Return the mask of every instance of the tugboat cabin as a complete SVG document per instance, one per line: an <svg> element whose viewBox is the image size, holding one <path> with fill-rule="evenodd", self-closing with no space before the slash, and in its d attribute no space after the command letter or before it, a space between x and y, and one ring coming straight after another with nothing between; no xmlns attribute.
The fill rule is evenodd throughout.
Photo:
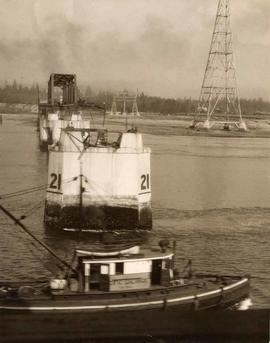
<svg viewBox="0 0 270 343"><path fill-rule="evenodd" d="M170 282L173 278L173 262L174 254L170 251L156 249L156 250L140 250L139 245L129 249L111 253L100 253L81 250L77 250L78 264L77 269L79 273L79 281L75 291L87 292L96 291L110 292L113 291L138 290L148 289L155 286L169 286Z"/></svg>

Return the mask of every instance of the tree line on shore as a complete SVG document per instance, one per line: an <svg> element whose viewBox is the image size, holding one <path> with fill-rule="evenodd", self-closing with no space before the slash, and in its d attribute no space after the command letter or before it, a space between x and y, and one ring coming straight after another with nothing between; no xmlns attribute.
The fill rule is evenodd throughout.
<svg viewBox="0 0 270 343"><path fill-rule="evenodd" d="M137 103L139 112L145 112L165 114L185 114L194 113L198 105L198 101L191 98L165 98L154 96L148 96L142 92L137 94ZM241 107L243 114L251 114L270 113L270 102L265 101L261 98L253 99L247 99L241 98ZM110 110L113 99L114 93L109 91L100 91L95 94L89 86L85 88L84 97L87 101L92 101L96 102L100 104L106 104L107 110ZM127 104L127 111L131 111L132 107L132 102ZM121 103L117 104L117 108L120 112L123 106Z"/></svg>
<svg viewBox="0 0 270 343"><path fill-rule="evenodd" d="M197 107L198 101L190 98L164 98L156 96L148 96L142 92L137 95L137 104L140 112L145 112L165 114L183 114L194 113ZM13 104L37 104L39 98L42 99L47 99L47 93L45 89L40 89L38 85L34 84L31 86L26 86L14 81L11 84L7 83L3 86L0 87L0 103ZM102 91L94 92L90 86L82 87L78 92L80 98L90 102L93 102L97 104L106 106L107 110L111 109L114 93L111 91ZM270 102L265 101L261 98L255 99L241 99L241 106L243 114L251 114L270 113ZM127 103L127 111L131 111L132 106L132 102ZM117 102L118 111L122 112L122 104Z"/></svg>

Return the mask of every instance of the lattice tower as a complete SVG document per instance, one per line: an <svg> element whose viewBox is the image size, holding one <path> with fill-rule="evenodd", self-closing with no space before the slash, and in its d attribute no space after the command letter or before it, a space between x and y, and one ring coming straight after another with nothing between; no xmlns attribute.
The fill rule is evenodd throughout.
<svg viewBox="0 0 270 343"><path fill-rule="evenodd" d="M125 90L115 95L114 95L112 104L111 113L113 115L117 114L117 103L121 103L122 105L122 115L127 115L126 108L128 103L132 102L132 107L131 114L138 116L140 116L140 114L138 110L137 99L137 94L135 93L129 92Z"/></svg>
<svg viewBox="0 0 270 343"><path fill-rule="evenodd" d="M199 120L199 114L206 113L206 119L204 122L204 128L211 128L214 124L219 123L223 124L225 129L229 129L230 125L234 124L240 129L246 130L246 126L242 118L241 108L236 76L236 70L234 62L233 51L232 34L230 22L230 0L219 0L210 49L207 62L200 95L199 102L193 124L196 126Z"/></svg>

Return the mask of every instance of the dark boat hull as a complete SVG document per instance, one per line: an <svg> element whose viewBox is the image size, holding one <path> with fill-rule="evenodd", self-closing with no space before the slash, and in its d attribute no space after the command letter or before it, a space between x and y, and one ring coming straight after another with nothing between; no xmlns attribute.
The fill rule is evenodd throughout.
<svg viewBox="0 0 270 343"><path fill-rule="evenodd" d="M96 312L100 313L109 312L116 312L146 310L163 310L169 308L175 308L179 311L194 311L218 308L228 308L249 297L250 284L248 278L240 278L232 283L223 286L219 283L213 288L199 288L191 285L181 286L161 287L144 290L119 292L105 292L75 293L61 294L55 293L51 295L34 295L35 289L27 286L17 294L3 295L0 299L0 312L19 312L48 313L48 317L53 313L75 313L79 312L90 313Z"/></svg>
<svg viewBox="0 0 270 343"><path fill-rule="evenodd" d="M118 293L84 294L65 295L55 294L49 298L29 294L24 296L1 296L0 301L0 330L3 339L7 341L27 342L48 341L88 340L93 338L124 337L168 336L173 335L185 336L197 332L204 334L212 324L208 313L213 313L212 318L225 317L228 322L228 329L235 319L235 317L226 313L234 313L239 311L223 311L249 297L249 278L240 278L229 284L210 289L197 290L196 294L191 293L191 289L180 286L176 286L148 291L136 291ZM222 327L220 318L219 320L217 332L223 330L226 334L226 327ZM261 329L261 322L258 328L254 328L253 333L257 334ZM243 323L239 323L240 327L243 327Z"/></svg>

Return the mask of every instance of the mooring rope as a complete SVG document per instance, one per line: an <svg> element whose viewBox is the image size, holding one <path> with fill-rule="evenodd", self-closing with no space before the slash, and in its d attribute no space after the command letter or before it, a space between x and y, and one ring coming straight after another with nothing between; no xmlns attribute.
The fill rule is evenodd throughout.
<svg viewBox="0 0 270 343"><path fill-rule="evenodd" d="M47 188L47 184L45 185L39 186L26 189L24 189L19 191L3 194L0 195L0 199L6 199L8 198L22 195L43 190Z"/></svg>
<svg viewBox="0 0 270 343"><path fill-rule="evenodd" d="M28 236L32 238L32 240L39 244L40 246L48 252L55 258L64 266L70 268L76 273L78 272L73 268L64 260L60 257L45 243L36 237L27 227L6 208L1 205L0 204L0 209L18 226L26 233L28 234Z"/></svg>
<svg viewBox="0 0 270 343"><path fill-rule="evenodd" d="M32 193L44 190L48 188L48 184L43 184L43 185L30 188L21 190L14 192L2 194L0 196L0 200L3 200L14 197ZM62 181L62 184L65 184L70 182L75 181L78 179L78 176L76 176Z"/></svg>

